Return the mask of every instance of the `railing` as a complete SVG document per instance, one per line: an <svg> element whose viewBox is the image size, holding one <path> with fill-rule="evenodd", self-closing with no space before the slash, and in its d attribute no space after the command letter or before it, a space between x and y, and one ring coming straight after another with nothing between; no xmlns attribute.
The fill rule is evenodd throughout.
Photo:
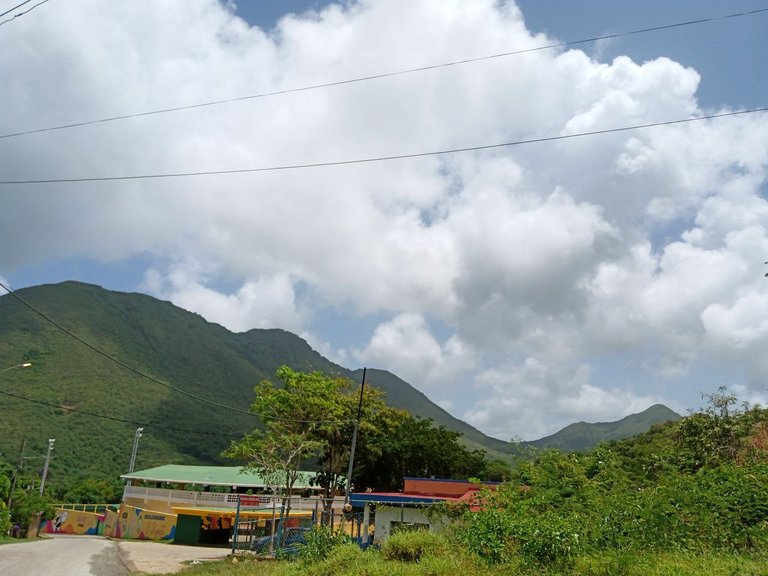
<svg viewBox="0 0 768 576"><path fill-rule="evenodd" d="M199 507L213 506L217 507L236 508L239 494L177 490L126 485L124 489L123 496L123 501L130 498L146 501L150 500L165 501L169 506L176 505L188 505ZM324 509L322 498L305 498L294 495L291 499L290 508L296 510L311 510L320 513ZM332 500L330 508L335 512L342 509L344 502L344 497L337 497ZM270 495L259 495L254 497L259 498L261 506L270 506L274 497ZM282 502L282 497L276 496L278 507Z"/></svg>
<svg viewBox="0 0 768 576"><path fill-rule="evenodd" d="M111 507L119 506L119 504L107 504L103 503L99 504L66 503L65 503L52 504L54 508L95 513L104 512L108 507L113 506Z"/></svg>

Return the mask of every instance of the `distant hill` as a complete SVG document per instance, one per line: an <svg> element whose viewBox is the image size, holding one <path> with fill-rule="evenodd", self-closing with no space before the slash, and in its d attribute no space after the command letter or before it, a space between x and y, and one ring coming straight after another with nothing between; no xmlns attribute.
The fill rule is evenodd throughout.
<svg viewBox="0 0 768 576"><path fill-rule="evenodd" d="M115 477L127 471L135 428L146 422L136 461L137 469L171 463L222 463L220 452L231 442L259 425L258 419L246 412L253 399L253 386L262 379L272 379L278 366L285 364L302 371L315 370L359 380L362 371L350 371L323 358L300 337L282 330L254 330L237 334L171 304L142 294L115 292L73 281L18 290L18 296L66 329L129 366L168 385L163 386L109 360L49 323L11 295L0 296L0 368L30 360L32 367L5 372L0 379L0 459L16 463L23 439L28 440L26 465L32 469L40 468L48 437L56 439L50 475L51 479L93 475ZM465 434L465 441L470 447L488 449L493 457L512 451L512 445L489 437L447 413L407 383L386 371L369 370L368 382L386 391L388 403ZM242 414L200 402L189 396L198 396L238 408ZM170 386L183 390L187 395L171 390Z"/></svg>
<svg viewBox="0 0 768 576"><path fill-rule="evenodd" d="M129 366L161 382L155 382L106 358L36 314L12 295L0 296L0 370L28 360L33 367L6 371L0 377L0 461L17 463L22 442L26 439L25 468L39 473L48 438L56 438L49 480L94 476L113 478L127 471L135 428L144 424L136 465L138 469L173 463L207 464L228 463L218 455L230 443L261 424L247 411L253 399L253 388L261 379L272 379L277 368L284 363L296 369L345 376L359 383L362 370L351 371L327 360L296 335L277 329L234 333L191 312L144 294L115 292L77 281L19 289L18 296L67 330ZM490 437L446 412L402 379L384 370L368 370L367 382L385 391L388 403L463 434L462 441L471 448L485 449L492 458L512 458L519 446ZM648 430L652 424L680 417L662 406L655 406L639 415L630 416L616 423L574 424L551 436L524 445L582 451L604 440L624 437ZM198 401L192 395L240 409L236 412Z"/></svg>
<svg viewBox="0 0 768 576"><path fill-rule="evenodd" d="M588 451L604 441L627 438L648 431L653 425L679 420L683 417L663 405L657 404L640 413L631 415L615 422L593 423L580 422L569 425L554 434L535 441L524 442L521 444L538 448L553 448L568 452Z"/></svg>

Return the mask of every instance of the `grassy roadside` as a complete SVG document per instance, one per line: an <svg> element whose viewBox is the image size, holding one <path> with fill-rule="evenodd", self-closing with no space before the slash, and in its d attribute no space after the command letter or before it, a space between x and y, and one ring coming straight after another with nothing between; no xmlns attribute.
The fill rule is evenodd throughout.
<svg viewBox="0 0 768 576"><path fill-rule="evenodd" d="M457 576L703 576L768 576L768 555L667 553L640 553L622 556L612 554L580 557L573 567L557 568L512 563L489 566L456 549L445 549L425 553L418 561L409 562L387 558L385 553L373 550L363 552L356 545L345 545L335 548L328 557L319 561L264 561L242 558L202 563L187 567L179 573L183 576Z"/></svg>

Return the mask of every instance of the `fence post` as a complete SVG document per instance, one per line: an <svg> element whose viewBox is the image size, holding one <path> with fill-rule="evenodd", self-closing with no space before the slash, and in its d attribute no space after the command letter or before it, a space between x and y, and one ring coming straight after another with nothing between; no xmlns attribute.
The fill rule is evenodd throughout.
<svg viewBox="0 0 768 576"><path fill-rule="evenodd" d="M235 519L235 523L233 532L232 549L232 554L234 555L236 551L237 546L238 534L239 523L240 511L240 495L238 495L237 500L236 514Z"/></svg>
<svg viewBox="0 0 768 576"><path fill-rule="evenodd" d="M369 537L370 508L370 502L366 502L364 507L363 516L363 521L361 541L363 546L367 546Z"/></svg>

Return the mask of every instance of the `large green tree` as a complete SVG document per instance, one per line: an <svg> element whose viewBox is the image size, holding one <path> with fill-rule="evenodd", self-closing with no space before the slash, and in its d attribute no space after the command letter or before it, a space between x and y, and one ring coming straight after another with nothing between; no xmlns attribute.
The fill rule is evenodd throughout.
<svg viewBox="0 0 768 576"><path fill-rule="evenodd" d="M300 466L310 458L314 458L320 467L316 479L326 498L331 499L342 485L348 462L352 435L357 415L359 392L358 385L348 379L328 376L318 372L309 373L296 371L284 365L275 372L279 383L263 380L255 388L255 399L250 410L259 416L266 428L252 432L239 442L233 442L224 455L245 460L248 466L267 474L283 473L285 492L290 493ZM365 391L360 418L360 436L376 432L377 423L383 414L393 410L386 407L381 391L368 387Z"/></svg>
<svg viewBox="0 0 768 576"><path fill-rule="evenodd" d="M386 491L394 491L402 488L404 476L466 479L472 477L488 479L489 465L484 451L469 449L460 443L461 434L447 429L443 426L435 426L431 419L415 418L404 412L383 422L378 434L367 437L359 458L359 462L354 479L357 486ZM498 472L494 466L494 478Z"/></svg>
<svg viewBox="0 0 768 576"><path fill-rule="evenodd" d="M278 382L262 381L255 388L256 397L250 409L265 423L265 430L256 430L230 446L224 455L244 460L248 466L268 474L280 473L283 479L282 485L290 494L296 472L312 457L319 467L316 480L325 498L326 509L330 508L332 497L345 485L354 426L358 424L358 442L353 471L353 486L359 489L395 490L401 488L403 476L416 476L452 478L487 477L489 471L484 451L468 449L459 442L461 434L433 424L431 419L414 418L404 411L386 406L383 392L374 387L365 385L360 403L360 385L348 379L329 376L318 372L304 373L284 366L276 371Z"/></svg>

